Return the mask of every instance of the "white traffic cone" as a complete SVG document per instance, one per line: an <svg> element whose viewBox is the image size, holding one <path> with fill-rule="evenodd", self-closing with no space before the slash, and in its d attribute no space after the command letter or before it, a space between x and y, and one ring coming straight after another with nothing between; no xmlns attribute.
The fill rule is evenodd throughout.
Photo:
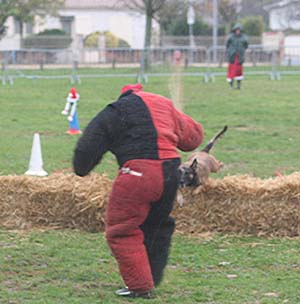
<svg viewBox="0 0 300 304"><path fill-rule="evenodd" d="M41 149L40 137L38 133L35 133L34 136L32 148L31 152L31 156L28 171L26 171L25 175L40 176L47 176L48 174L43 168L42 152Z"/></svg>

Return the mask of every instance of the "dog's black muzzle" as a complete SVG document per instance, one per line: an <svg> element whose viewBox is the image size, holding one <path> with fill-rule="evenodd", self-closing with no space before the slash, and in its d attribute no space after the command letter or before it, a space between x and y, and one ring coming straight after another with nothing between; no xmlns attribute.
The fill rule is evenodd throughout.
<svg viewBox="0 0 300 304"><path fill-rule="evenodd" d="M179 187L183 188L186 187L192 187L197 185L197 176L195 171L190 167L183 167L179 168L180 179L179 182Z"/></svg>

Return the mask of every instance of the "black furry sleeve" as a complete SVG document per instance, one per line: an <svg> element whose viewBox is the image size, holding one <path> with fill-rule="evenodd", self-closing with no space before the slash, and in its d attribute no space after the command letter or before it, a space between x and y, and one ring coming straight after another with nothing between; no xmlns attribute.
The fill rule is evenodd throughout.
<svg viewBox="0 0 300 304"><path fill-rule="evenodd" d="M118 123L119 119L117 111L115 107L110 105L102 111L89 123L80 139L79 139L76 147L74 152L73 161L73 167L76 174L80 176L84 176L88 174L101 160L103 155L109 150L113 140L116 135L118 131Z"/></svg>

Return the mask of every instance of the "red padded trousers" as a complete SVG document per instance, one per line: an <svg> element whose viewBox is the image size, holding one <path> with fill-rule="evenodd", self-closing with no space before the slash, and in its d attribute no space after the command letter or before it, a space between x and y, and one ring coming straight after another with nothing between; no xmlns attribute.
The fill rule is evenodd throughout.
<svg viewBox="0 0 300 304"><path fill-rule="evenodd" d="M227 76L228 80L232 80L234 79L238 80L242 80L243 76L243 65L241 64L239 64L239 59L238 54L236 54L234 63L230 63L228 67L228 71Z"/></svg>
<svg viewBox="0 0 300 304"><path fill-rule="evenodd" d="M109 245L118 263L121 275L125 283L130 290L139 291L147 291L154 288L154 281L150 267L155 268L154 263L150 263L145 242L144 230L147 236L156 233L151 225L163 213L167 213L163 221L168 222L167 218L171 211L172 207L165 209L168 212L164 212L164 206L171 202L160 200L164 194L166 185L165 181L164 166L165 161L161 160L146 160L140 159L126 162L123 167L128 168L134 171L142 174L142 176L138 176L131 174L125 174L120 171L114 183L108 206L106 212L106 237ZM177 187L177 182L175 177L171 198L168 200L173 202ZM168 237L164 239L164 243L170 242L174 227L172 227ZM155 206L162 206L155 212ZM169 244L166 245L168 251ZM150 219L154 216L155 220Z"/></svg>

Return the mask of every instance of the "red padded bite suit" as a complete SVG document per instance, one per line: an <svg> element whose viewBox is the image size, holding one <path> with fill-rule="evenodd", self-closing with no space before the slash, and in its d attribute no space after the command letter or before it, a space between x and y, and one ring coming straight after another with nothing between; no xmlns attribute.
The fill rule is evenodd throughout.
<svg viewBox="0 0 300 304"><path fill-rule="evenodd" d="M96 116L89 124L78 142L73 159L75 172L81 176L88 174L100 161L105 152L110 151L116 155L120 168L119 173L113 185L106 213L106 235L108 243L118 263L120 272L126 285L133 291L148 291L161 282L163 271L167 263L171 238L175 228L175 221L170 215L178 186L179 180L178 167L180 163L180 157L176 148L186 151L191 151L200 145L203 139L203 133L202 126L186 115L176 110L171 101L160 95L144 92L141 85L129 85L122 89L122 94L117 101L109 105Z"/></svg>

